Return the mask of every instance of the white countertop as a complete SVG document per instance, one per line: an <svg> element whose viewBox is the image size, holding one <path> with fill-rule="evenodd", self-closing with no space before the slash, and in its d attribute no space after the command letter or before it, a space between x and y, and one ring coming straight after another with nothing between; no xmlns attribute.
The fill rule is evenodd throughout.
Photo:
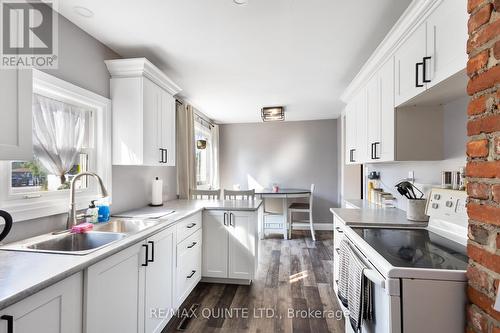
<svg viewBox="0 0 500 333"><path fill-rule="evenodd" d="M166 202L163 207L145 207L142 211L175 210L175 212L159 219L163 222L152 227L127 237L108 246L86 255L55 254L43 253L0 250L0 310L19 301L84 269L89 266L110 256L161 231L174 224L181 219L205 209L210 210L234 210L255 211L262 205L262 200L244 201L204 200L175 200Z"/></svg>
<svg viewBox="0 0 500 333"><path fill-rule="evenodd" d="M405 211L397 208L385 208L369 203L364 200L345 200L356 207L360 207L359 209L337 208L331 208L330 211L344 223L349 226L389 227L423 227L427 226L427 222L417 222L408 220Z"/></svg>

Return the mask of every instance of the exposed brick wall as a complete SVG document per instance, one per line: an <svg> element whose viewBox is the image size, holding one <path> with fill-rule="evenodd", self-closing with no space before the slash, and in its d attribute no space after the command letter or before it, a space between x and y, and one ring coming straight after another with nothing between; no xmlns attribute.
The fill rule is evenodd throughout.
<svg viewBox="0 0 500 333"><path fill-rule="evenodd" d="M467 92L472 97L467 110L468 118L467 132L469 137L467 148L468 163L467 168L468 185L467 189L469 197L468 209L469 219L469 236L468 253L470 260L468 271L469 284L468 293L470 304L467 311L468 325L467 332L488 333L500 333L500 313L492 309L500 280L500 112L498 106L500 95L498 88L500 84L500 0L468 0L468 10L470 17L468 24L469 38L467 45L468 58L467 71L469 78Z"/></svg>

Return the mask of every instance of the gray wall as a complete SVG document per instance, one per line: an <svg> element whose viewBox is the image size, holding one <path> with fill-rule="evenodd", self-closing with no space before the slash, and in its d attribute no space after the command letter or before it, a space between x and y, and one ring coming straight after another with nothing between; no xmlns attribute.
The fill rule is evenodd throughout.
<svg viewBox="0 0 500 333"><path fill-rule="evenodd" d="M106 97L109 97L109 74L103 60L116 58L120 56L69 21L65 17L59 16L59 69L45 71L50 74ZM164 180L164 199L173 199L176 195L176 167L142 167L114 166L112 179L113 193L113 199L112 212L118 212L144 206L151 201L151 180L158 177ZM5 243L64 228L68 214L62 214L28 221L16 222L8 237L4 241Z"/></svg>
<svg viewBox="0 0 500 333"><path fill-rule="evenodd" d="M441 181L441 171L446 170L457 170L466 165L466 144L467 140L466 129L467 115L466 111L469 97L465 96L443 105L443 114L444 122L443 131L444 159L440 161L402 162L382 164L366 164L366 172L377 171L381 171L382 188L387 191L391 192L397 199L399 208L406 210L407 200L402 198L394 188L394 185L402 179L407 177L410 170L415 172L416 183L428 185L440 185ZM422 135L425 135L425 129L422 129Z"/></svg>
<svg viewBox="0 0 500 333"><path fill-rule="evenodd" d="M250 178L255 179L261 186L268 187L277 182L281 187L298 188L309 188L311 183L316 183L313 211L315 222L331 222L331 215L328 208L338 206L338 160L337 149L338 145L337 126L337 120L327 120L265 123L237 124L228 124L220 126L220 167L222 188L232 189L233 184L240 184L242 189L248 188Z"/></svg>

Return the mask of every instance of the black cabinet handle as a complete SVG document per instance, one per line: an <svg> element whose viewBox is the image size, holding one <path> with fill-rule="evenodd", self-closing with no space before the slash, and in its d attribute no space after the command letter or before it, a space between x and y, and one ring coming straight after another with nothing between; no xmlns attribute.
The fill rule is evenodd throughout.
<svg viewBox="0 0 500 333"><path fill-rule="evenodd" d="M374 143L372 143L371 146L371 159L375 159L374 156Z"/></svg>
<svg viewBox="0 0 500 333"><path fill-rule="evenodd" d="M148 244L144 244L141 246L145 247L145 262L141 265L144 266L148 266L149 259L148 261L149 255L149 248Z"/></svg>
<svg viewBox="0 0 500 333"><path fill-rule="evenodd" d="M335 251L338 252L336 253L340 255L340 248L335 248Z"/></svg>
<svg viewBox="0 0 500 333"><path fill-rule="evenodd" d="M354 155L355 149L351 149L350 152L350 162L355 162L354 157Z"/></svg>
<svg viewBox="0 0 500 333"><path fill-rule="evenodd" d="M430 83L431 81L429 78L428 80L426 74L427 72L427 61L432 59L430 58L432 57L428 56L423 58L423 82L426 83Z"/></svg>
<svg viewBox="0 0 500 333"><path fill-rule="evenodd" d="M380 156L378 156L377 151L377 146L380 146L380 142L376 142L374 143L373 144L373 155L372 159L378 160L379 158L380 160Z"/></svg>
<svg viewBox="0 0 500 333"><path fill-rule="evenodd" d="M8 321L7 322L7 333L14 333L14 320L13 316L9 315L2 315L0 318L2 320Z"/></svg>
<svg viewBox="0 0 500 333"><path fill-rule="evenodd" d="M148 259L148 262L154 262L155 258L154 259L155 255L155 246L154 241L148 241L149 244L151 244L151 260Z"/></svg>
<svg viewBox="0 0 500 333"><path fill-rule="evenodd" d="M223 218L223 222L226 227L227 225L227 212L224 212Z"/></svg>
<svg viewBox="0 0 500 333"><path fill-rule="evenodd" d="M424 66L424 63L422 62L420 63L416 63L415 76L416 81L415 82L415 86L418 87L424 87L424 85L419 83L419 67Z"/></svg>
<svg viewBox="0 0 500 333"><path fill-rule="evenodd" d="M189 249L190 249L194 247L197 243L198 242L194 242L189 246L186 247Z"/></svg>
<svg viewBox="0 0 500 333"><path fill-rule="evenodd" d="M192 278L196 272L197 271L193 270L190 275L187 276L188 279Z"/></svg>
<svg viewBox="0 0 500 333"><path fill-rule="evenodd" d="M344 233L343 232L340 227L336 227L335 230L340 233Z"/></svg>
<svg viewBox="0 0 500 333"><path fill-rule="evenodd" d="M229 223L232 227L233 226L235 225L233 221L234 214L233 213L229 213Z"/></svg>
<svg viewBox="0 0 500 333"><path fill-rule="evenodd" d="M167 149L163 149L164 155L164 163L167 163L168 161L168 151Z"/></svg>
<svg viewBox="0 0 500 333"><path fill-rule="evenodd" d="M189 225L185 227L189 229L190 229L194 227L195 225L196 227L196 223L192 223Z"/></svg>

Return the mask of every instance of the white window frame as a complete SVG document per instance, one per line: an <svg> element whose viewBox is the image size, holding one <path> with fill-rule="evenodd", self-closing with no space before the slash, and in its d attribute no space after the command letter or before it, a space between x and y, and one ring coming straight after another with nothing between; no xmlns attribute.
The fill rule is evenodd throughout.
<svg viewBox="0 0 500 333"><path fill-rule="evenodd" d="M37 94L67 103L87 108L93 110L94 126L94 139L95 154L89 157L91 163L89 171L95 172L102 178L110 196L109 200L111 204L112 180L111 139L111 100L48 74L34 69L33 74L33 94ZM11 192L11 161L0 161L0 207L11 214L15 222L44 217L68 212L69 202L69 190L51 191L47 192L17 193ZM77 209L83 209L89 206L90 201L99 198L99 191L94 179L90 179L87 189L78 190L76 196L76 203Z"/></svg>

